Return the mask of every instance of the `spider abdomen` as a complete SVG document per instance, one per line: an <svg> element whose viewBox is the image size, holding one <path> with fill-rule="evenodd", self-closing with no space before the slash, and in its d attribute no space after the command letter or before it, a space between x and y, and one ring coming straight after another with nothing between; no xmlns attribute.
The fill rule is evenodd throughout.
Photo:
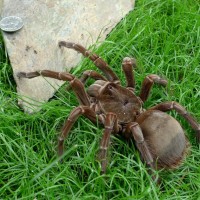
<svg viewBox="0 0 200 200"><path fill-rule="evenodd" d="M169 115L163 112L156 110L152 110L154 111L148 111L141 115L137 120L140 125L141 128L146 142L149 147L153 157L156 162L158 168L173 168L180 164L180 163L183 159L187 149L188 143L187 139L185 136L184 131L179 123L179 122Z"/></svg>

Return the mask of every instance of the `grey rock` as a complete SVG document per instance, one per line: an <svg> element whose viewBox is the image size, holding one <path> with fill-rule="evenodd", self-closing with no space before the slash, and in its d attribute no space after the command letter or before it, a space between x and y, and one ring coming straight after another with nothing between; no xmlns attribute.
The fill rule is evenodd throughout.
<svg viewBox="0 0 200 200"><path fill-rule="evenodd" d="M39 110L41 104L51 98L55 92L64 82L48 78L39 77L32 79L19 78L15 75L19 72L29 72L37 70L47 69L57 71L68 71L77 65L82 56L71 50L65 49L60 49L58 46L58 41L63 40L79 43L86 47L98 41L103 41L107 35L112 29L129 11L133 9L134 4L134 0L86 0L82 1L78 0L72 0L68 1L64 0L55 1L51 0L3 0L5 1L0 0L0 6L2 6L1 18L9 16L16 16L21 17L24 23L24 27L20 30L14 33L7 33L3 32L3 35L6 47L11 63L15 80L17 84L17 89L19 96L19 105L27 112L31 112Z"/></svg>

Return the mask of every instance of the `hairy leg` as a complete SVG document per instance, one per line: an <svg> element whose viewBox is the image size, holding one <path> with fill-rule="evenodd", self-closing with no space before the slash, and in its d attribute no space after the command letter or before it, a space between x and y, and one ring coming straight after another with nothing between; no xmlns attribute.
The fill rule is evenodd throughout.
<svg viewBox="0 0 200 200"><path fill-rule="evenodd" d="M124 72L126 79L127 85L126 87L134 90L135 86L135 81L133 72L133 68L137 67L136 66L136 60L132 58L126 57L123 60L122 64L122 68Z"/></svg>
<svg viewBox="0 0 200 200"><path fill-rule="evenodd" d="M40 70L42 71L28 72L29 73L22 72L18 73L18 77L21 78L26 78L30 79L42 75L40 76L48 77L56 79L65 81L69 81L71 87L74 91L78 98L80 104L83 105L90 106L89 98L84 88L84 86L82 82L74 76L72 74L65 72L56 72L48 70Z"/></svg>
<svg viewBox="0 0 200 200"><path fill-rule="evenodd" d="M96 66L103 72L108 80L112 82L115 81L119 81L119 79L116 75L111 69L105 61L97 55L84 48L84 47L78 44L69 42L61 41L59 43L60 48L62 46L73 49L82 54L86 57L87 57L92 61L93 61Z"/></svg>
<svg viewBox="0 0 200 200"><path fill-rule="evenodd" d="M133 137L137 147L140 153L142 158L147 165L148 166L150 167L149 173L151 174L153 180L154 180L158 183L160 183L160 179L156 180L156 178L153 174L153 171L150 169L154 169L156 168L155 163L153 159L153 157L147 144L145 140L144 139L142 131L138 123L134 122L130 122L127 126L127 130L125 131L131 132L132 136Z"/></svg>
<svg viewBox="0 0 200 200"><path fill-rule="evenodd" d="M79 79L84 85L88 79L89 78L91 78L95 80L102 80L106 81L106 78L97 72L92 70L87 70L84 72L83 73L80 79Z"/></svg>
<svg viewBox="0 0 200 200"><path fill-rule="evenodd" d="M200 124L195 120L193 116L188 113L185 108L178 103L173 101L169 101L171 102L167 102L161 103L149 109L152 110L159 110L164 112L168 111L173 110L177 111L178 113L179 114L188 122L195 131L196 133L196 137L198 142L200 143Z"/></svg>
<svg viewBox="0 0 200 200"><path fill-rule="evenodd" d="M88 107L86 106L80 106L72 110L72 111L66 121L62 129L61 134L59 137L58 144L58 153L60 157L63 153L64 149L64 141L67 137L68 136L71 129L76 120L82 115L83 115L89 119L93 122L96 122L97 118L95 112ZM101 118L99 118L99 119L101 123Z"/></svg>
<svg viewBox="0 0 200 200"><path fill-rule="evenodd" d="M95 80L102 80L107 81L106 78L97 72L92 70L88 70L84 71L82 75L79 79L85 86L86 81L90 78L94 79ZM72 89L71 88L71 87L69 84L66 88L66 90Z"/></svg>
<svg viewBox="0 0 200 200"><path fill-rule="evenodd" d="M119 130L117 120L117 116L115 114L111 113L107 113L105 119L104 125L105 129L104 130L102 139L100 145L100 149L98 157L101 163L101 172L104 173L106 172L107 160L107 151L110 144L110 139L111 133L116 132L116 134Z"/></svg>
<svg viewBox="0 0 200 200"><path fill-rule="evenodd" d="M152 75L148 75L144 80L142 84L142 86L141 90L140 95L139 95L142 101L145 102L149 96L151 89L154 83L161 84L159 85L166 86L167 84L167 80L163 79L157 75L155 74L150 74Z"/></svg>

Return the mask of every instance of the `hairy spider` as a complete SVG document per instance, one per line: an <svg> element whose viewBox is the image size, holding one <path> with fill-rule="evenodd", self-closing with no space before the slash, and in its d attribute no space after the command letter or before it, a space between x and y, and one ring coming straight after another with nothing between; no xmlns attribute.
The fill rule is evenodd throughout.
<svg viewBox="0 0 200 200"><path fill-rule="evenodd" d="M98 120L104 127L103 136L101 140L100 147L99 157L101 164L101 169L104 174L106 172L107 158L107 152L109 145L111 134L121 134L128 138L133 138L143 160L149 167L154 169L165 168L173 168L179 165L183 159L188 145L188 141L181 126L176 119L165 113L166 111L175 110L187 121L196 132L197 140L200 141L200 126L194 118L178 103L173 101L161 103L146 110L141 107L147 99L154 82L163 86L167 85L167 81L155 74L148 75L143 81L140 94L137 97L134 92L135 84L133 69L136 65L136 60L127 57L123 59L122 68L125 75L127 84L126 87L122 86L119 79L104 60L78 44L62 41L58 45L73 49L87 57L104 73L105 77L95 71L91 70L85 71L80 79L69 73L65 72L56 72L48 70L44 70L26 73L21 71L18 75L19 78L33 78L41 75L45 77L49 77L65 81L69 81L71 87L75 93L80 103L70 114L63 127L58 142L58 152L60 156L64 153L64 141L68 135L75 121L82 115L86 117L94 123ZM94 83L88 87L87 92L83 86L88 78L96 79Z"/></svg>

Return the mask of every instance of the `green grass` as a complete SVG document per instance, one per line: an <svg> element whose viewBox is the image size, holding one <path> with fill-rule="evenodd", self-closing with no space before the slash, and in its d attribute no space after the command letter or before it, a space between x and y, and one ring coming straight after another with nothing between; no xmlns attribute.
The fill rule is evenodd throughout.
<svg viewBox="0 0 200 200"><path fill-rule="evenodd" d="M56 150L57 137L64 121L74 107L78 105L75 95L71 92L66 92L63 86L50 101L42 105L42 111L31 115L25 114L17 105L16 85L12 77L12 71L4 52L3 45L0 49L0 139L0 199L82 199L158 199L171 200L200 199L200 149L194 138L194 132L185 120L180 117L174 112L169 113L178 119L184 128L191 143L191 151L184 162L176 171L162 171L158 173L163 178L163 188L156 186L151 180L144 165L141 161L137 150L132 143L128 144L122 139L117 137L112 137L112 143L109 153L109 163L106 175L100 175L100 168L96 155L102 134L102 128L93 124L82 116L74 126L69 137L64 144L66 148L62 165L58 161ZM147 74L156 73L168 79L170 84L166 89L155 85L149 99L145 104L145 109L160 102L175 100L181 104L200 121L200 13L200 4L198 0L141 0L137 2L135 10L127 15L100 46L92 46L93 50L106 60L124 83L124 77L121 67L121 62L124 57L128 56L137 58L138 66L135 72L138 93L142 81ZM97 69L88 59L84 59L72 72L78 76L86 69Z"/></svg>

